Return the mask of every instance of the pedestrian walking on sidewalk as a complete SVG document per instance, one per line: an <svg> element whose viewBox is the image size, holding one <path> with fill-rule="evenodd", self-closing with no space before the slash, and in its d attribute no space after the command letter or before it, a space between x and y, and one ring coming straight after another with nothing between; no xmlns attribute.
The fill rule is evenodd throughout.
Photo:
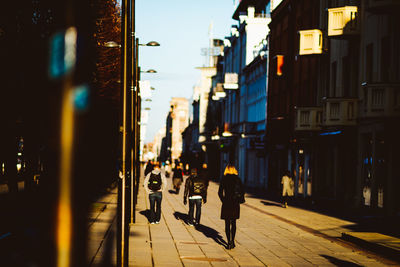
<svg viewBox="0 0 400 267"><path fill-rule="evenodd" d="M208 169L208 167L206 163L204 163L203 162L202 167L199 173L199 174L204 180L209 181L210 179Z"/></svg>
<svg viewBox="0 0 400 267"><path fill-rule="evenodd" d="M221 214L221 219L225 220L225 231L228 243L227 249L231 249L235 247L236 220L240 218L240 204L245 203L244 194L244 188L242 182L238 176L238 172L233 164L228 164L224 172L224 176L221 181L219 186L218 195L222 203Z"/></svg>
<svg viewBox="0 0 400 267"><path fill-rule="evenodd" d="M173 188L175 189L175 193L178 194L179 194L181 184L183 183L183 174L182 163L178 163L173 170Z"/></svg>
<svg viewBox="0 0 400 267"><path fill-rule="evenodd" d="M185 206L187 204L187 200L189 197L189 215L188 213L189 219L188 224L192 226L194 224L196 225L200 224L201 211L202 201L204 204L207 202L207 198L208 180L204 180L197 172L196 168L191 169L191 175L187 178L185 183L184 198L183 202ZM196 205L196 212L195 221L193 216L194 214L194 208Z"/></svg>
<svg viewBox="0 0 400 267"><path fill-rule="evenodd" d="M144 183L144 187L146 192L149 196L150 206L150 216L149 220L151 224L157 224L160 222L161 212L162 192L166 189L167 185L167 180L164 175L161 171L159 162L154 163L154 168L145 178Z"/></svg>
<svg viewBox="0 0 400 267"><path fill-rule="evenodd" d="M283 208L287 208L289 199L294 195L294 184L293 180L290 176L290 171L286 171L281 180L282 188L282 206Z"/></svg>

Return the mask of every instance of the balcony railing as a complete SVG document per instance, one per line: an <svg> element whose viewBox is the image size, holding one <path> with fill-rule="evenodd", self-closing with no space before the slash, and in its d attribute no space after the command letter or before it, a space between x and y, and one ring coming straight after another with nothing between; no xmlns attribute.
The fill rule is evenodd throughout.
<svg viewBox="0 0 400 267"><path fill-rule="evenodd" d="M337 36L354 35L359 34L359 27L358 10L357 6L343 6L345 7L332 8L328 9L328 36Z"/></svg>
<svg viewBox="0 0 400 267"><path fill-rule="evenodd" d="M321 130L322 120L322 108L318 107L297 107L296 110L296 121L295 130L298 131L316 131Z"/></svg>
<svg viewBox="0 0 400 267"><path fill-rule="evenodd" d="M299 55L320 54L322 53L322 34L321 30L317 29L313 29L311 30L307 30L299 31L300 37Z"/></svg>
<svg viewBox="0 0 400 267"><path fill-rule="evenodd" d="M347 126L356 125L357 120L358 104L358 99L352 98L325 98L323 108L323 126Z"/></svg>
<svg viewBox="0 0 400 267"><path fill-rule="evenodd" d="M378 13L389 11L391 11L394 9L399 9L400 7L400 1L398 0L369 0L367 9L369 12Z"/></svg>
<svg viewBox="0 0 400 267"><path fill-rule="evenodd" d="M400 116L400 84L387 84L379 83L369 84L365 83L363 86L362 113L362 117L385 117Z"/></svg>

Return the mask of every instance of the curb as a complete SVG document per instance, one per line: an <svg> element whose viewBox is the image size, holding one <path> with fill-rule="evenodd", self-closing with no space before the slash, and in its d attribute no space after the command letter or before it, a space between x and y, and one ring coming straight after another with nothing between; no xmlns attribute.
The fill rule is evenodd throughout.
<svg viewBox="0 0 400 267"><path fill-rule="evenodd" d="M374 252L382 254L396 261L400 261L400 239L385 235L377 233L371 232L343 232L342 235L342 239L351 242ZM398 250L395 245L395 244L397 244Z"/></svg>

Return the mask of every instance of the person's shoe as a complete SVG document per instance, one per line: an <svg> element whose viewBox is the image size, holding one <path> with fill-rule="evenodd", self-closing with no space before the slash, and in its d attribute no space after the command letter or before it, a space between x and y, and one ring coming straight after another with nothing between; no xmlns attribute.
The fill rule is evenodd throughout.
<svg viewBox="0 0 400 267"><path fill-rule="evenodd" d="M280 205L283 207L281 208L285 208L286 207L285 204Z"/></svg>
<svg viewBox="0 0 400 267"><path fill-rule="evenodd" d="M285 208L289 207L288 206L287 202L286 204L285 202Z"/></svg>
<svg viewBox="0 0 400 267"><path fill-rule="evenodd" d="M155 224L159 224L161 222L157 221L156 220Z"/></svg>
<svg viewBox="0 0 400 267"><path fill-rule="evenodd" d="M192 222L188 222L189 227L190 226L194 226Z"/></svg>
<svg viewBox="0 0 400 267"><path fill-rule="evenodd" d="M231 244L229 241L226 248L229 250L232 249Z"/></svg>
<svg viewBox="0 0 400 267"><path fill-rule="evenodd" d="M151 222L150 224L155 224L155 222Z"/></svg>
<svg viewBox="0 0 400 267"><path fill-rule="evenodd" d="M235 244L233 239L231 242L231 248L235 248Z"/></svg>

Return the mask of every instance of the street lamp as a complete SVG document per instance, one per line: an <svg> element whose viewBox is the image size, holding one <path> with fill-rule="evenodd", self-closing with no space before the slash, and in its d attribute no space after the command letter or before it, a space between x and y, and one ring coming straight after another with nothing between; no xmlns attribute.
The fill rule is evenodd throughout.
<svg viewBox="0 0 400 267"><path fill-rule="evenodd" d="M157 73L157 71L153 69L150 69L146 71L139 71L142 73Z"/></svg>
<svg viewBox="0 0 400 267"><path fill-rule="evenodd" d="M137 44L140 46L159 46L161 45L157 42L155 41L151 41L146 44Z"/></svg>
<svg viewBox="0 0 400 267"><path fill-rule="evenodd" d="M131 147L132 159L135 158L134 164L132 164L131 177L131 201L130 222L131 224L135 222L135 206L137 202L138 187L140 171L140 130L141 108L140 85L139 87L140 73L141 73L140 68L138 64L139 60L139 46L150 46L155 47L161 45L155 41L151 41L146 44L140 44L138 38L136 38L134 44L135 44L134 59L134 72L132 84L132 87L136 89L132 93L132 120L131 124L133 132L132 136L134 140ZM157 71L153 69L150 69L142 73L157 73ZM136 180L134 183L133 176L134 172Z"/></svg>
<svg viewBox="0 0 400 267"><path fill-rule="evenodd" d="M103 45L104 47L113 48L121 48L121 44L116 43L118 42L112 41L107 41L109 42L105 42Z"/></svg>

